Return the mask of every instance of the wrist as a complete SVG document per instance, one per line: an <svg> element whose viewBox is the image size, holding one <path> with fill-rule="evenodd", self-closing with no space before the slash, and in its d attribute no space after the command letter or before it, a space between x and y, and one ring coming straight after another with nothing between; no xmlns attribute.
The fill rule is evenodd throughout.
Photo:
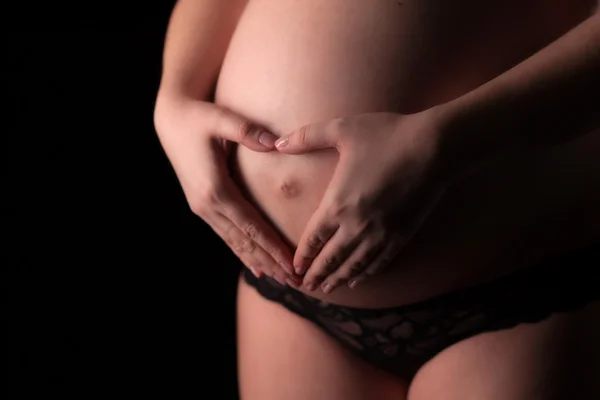
<svg viewBox="0 0 600 400"><path fill-rule="evenodd" d="M201 100L192 97L180 91L160 88L156 97L154 109L154 122L156 127L162 126L171 122L176 114L180 114L184 110L192 103L197 103Z"/></svg>
<svg viewBox="0 0 600 400"><path fill-rule="evenodd" d="M467 156L464 149L460 148L457 144L456 136L450 128L453 127L451 117L448 109L440 105L425 110L418 113L421 119L420 126L425 128L419 133L425 137L424 143L427 143L427 151L430 155L431 165L431 173L434 180L442 185L449 185L463 176L468 168Z"/></svg>
<svg viewBox="0 0 600 400"><path fill-rule="evenodd" d="M452 181L458 180L476 171L484 164L495 157L501 146L495 142L498 136L493 131L485 122L484 113L460 99L458 99L432 107L428 112L434 123L439 162L444 170L447 170L448 179Z"/></svg>
<svg viewBox="0 0 600 400"><path fill-rule="evenodd" d="M193 97L181 90L175 88L171 86L160 86L156 98L155 104L155 108L160 110L164 109L168 109L194 99Z"/></svg>

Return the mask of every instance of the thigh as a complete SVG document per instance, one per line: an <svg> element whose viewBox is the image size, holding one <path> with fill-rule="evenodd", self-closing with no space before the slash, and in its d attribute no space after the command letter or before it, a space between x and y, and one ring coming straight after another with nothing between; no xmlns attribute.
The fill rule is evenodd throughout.
<svg viewBox="0 0 600 400"><path fill-rule="evenodd" d="M240 394L242 400L266 399L357 400L367 399L372 400L401 400L405 399L407 385L388 374L376 369L342 347L312 323L292 313L280 305L264 299L241 279L238 291L238 365Z"/></svg>
<svg viewBox="0 0 600 400"><path fill-rule="evenodd" d="M512 329L479 335L456 344L438 355L420 370L411 384L408 399L413 400L469 400L473 399L500 400L550 400L600 398L600 345L600 302L595 302L577 312L556 315L538 324L523 324Z"/></svg>

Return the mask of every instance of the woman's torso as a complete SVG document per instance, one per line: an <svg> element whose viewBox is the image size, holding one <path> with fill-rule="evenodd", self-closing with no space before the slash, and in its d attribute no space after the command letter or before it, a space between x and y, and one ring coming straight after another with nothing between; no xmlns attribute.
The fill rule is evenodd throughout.
<svg viewBox="0 0 600 400"><path fill-rule="evenodd" d="M331 0L325 1L251 0L242 16L227 53L218 82L215 101L263 125L280 135L309 123L339 116L380 111L412 113L449 100L486 82L554 40L588 16L595 2L585 0L575 1L511 0L498 5L474 0L450 1L426 0L397 2L392 0ZM600 203L600 168L593 164L600 154L600 136L595 134L563 146L510 159L473 176L449 190L431 217L387 273L371 279L353 290L343 287L327 297L318 291L311 294L335 303L361 307L383 307L409 303L502 275L546 256L565 251L600 237L591 221L600 222L599 210L592 205ZM253 201L288 240L295 246L327 185L338 160L336 151L326 150L300 156L253 152L240 146L234 159L237 178Z"/></svg>

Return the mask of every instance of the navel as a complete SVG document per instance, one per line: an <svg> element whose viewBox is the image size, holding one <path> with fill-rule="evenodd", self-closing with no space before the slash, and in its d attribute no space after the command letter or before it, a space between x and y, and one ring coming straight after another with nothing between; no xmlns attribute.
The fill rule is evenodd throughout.
<svg viewBox="0 0 600 400"><path fill-rule="evenodd" d="M294 180L284 180L280 186L280 188L285 198L294 198L299 196L300 192L300 186L298 182Z"/></svg>

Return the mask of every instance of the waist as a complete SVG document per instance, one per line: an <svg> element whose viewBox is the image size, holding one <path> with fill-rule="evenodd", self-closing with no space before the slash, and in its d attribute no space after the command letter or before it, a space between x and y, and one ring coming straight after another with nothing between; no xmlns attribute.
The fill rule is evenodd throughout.
<svg viewBox="0 0 600 400"><path fill-rule="evenodd" d="M305 293L332 303L361 307L388 307L414 302L442 293L489 280L527 266L542 259L600 239L600 210L594 205L600 203L600 172L593 164L600 154L600 134L592 134L577 141L562 146L504 160L450 188L419 232L383 275L374 277L353 289L343 287L327 296L318 291ZM334 150L298 156L282 155L278 153L257 153L239 146L233 161L234 175L247 196L294 248L312 214L317 208L337 163L338 155Z"/></svg>

